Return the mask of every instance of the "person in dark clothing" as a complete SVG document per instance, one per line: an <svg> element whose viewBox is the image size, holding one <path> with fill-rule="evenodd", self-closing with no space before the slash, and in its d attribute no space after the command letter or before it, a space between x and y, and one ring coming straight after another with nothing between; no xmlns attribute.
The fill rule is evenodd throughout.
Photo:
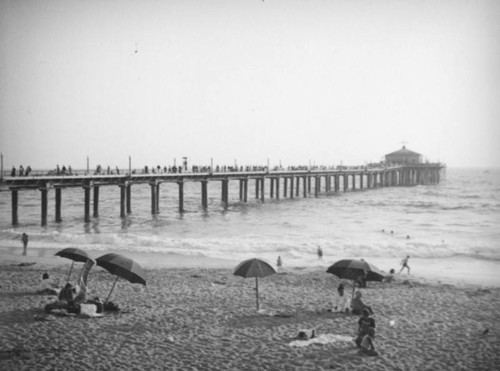
<svg viewBox="0 0 500 371"><path fill-rule="evenodd" d="M370 327L368 330L366 335L364 335L360 343L360 353L358 353L362 355L373 356L377 356L378 354L376 350L375 351L374 342L375 332L374 328Z"/></svg>
<svg viewBox="0 0 500 371"><path fill-rule="evenodd" d="M370 316L370 311L366 308L362 310L362 315L360 318L358 322L358 333L357 338L354 340L359 348L361 346L361 342L363 339L365 335L369 334L369 329L375 329L375 320L371 317Z"/></svg>
<svg viewBox="0 0 500 371"><path fill-rule="evenodd" d="M23 245L23 255L26 256L27 254L28 239L29 239L27 234L25 233L23 233L21 238Z"/></svg>
<svg viewBox="0 0 500 371"><path fill-rule="evenodd" d="M323 257L323 252L322 248L318 245L317 250L318 259L321 260Z"/></svg>

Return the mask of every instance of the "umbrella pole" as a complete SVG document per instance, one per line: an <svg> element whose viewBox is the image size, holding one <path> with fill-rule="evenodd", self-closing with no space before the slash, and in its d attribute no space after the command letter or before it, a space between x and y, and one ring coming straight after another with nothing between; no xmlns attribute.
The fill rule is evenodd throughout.
<svg viewBox="0 0 500 371"><path fill-rule="evenodd" d="M354 279L353 282L352 296L351 300L354 298L355 288L356 281Z"/></svg>
<svg viewBox="0 0 500 371"><path fill-rule="evenodd" d="M116 282L114 282L109 294L108 295L107 300L106 298L105 304L107 303L116 284L119 278L119 276L117 276L116 280L114 281Z"/></svg>
<svg viewBox="0 0 500 371"><path fill-rule="evenodd" d="M259 309L259 303L258 288L258 277L255 277L256 281L256 298L257 312Z"/></svg>
<svg viewBox="0 0 500 371"><path fill-rule="evenodd" d="M68 275L66 284L70 283L69 282L69 281L73 267L74 263L74 261L72 261L72 264Z"/></svg>

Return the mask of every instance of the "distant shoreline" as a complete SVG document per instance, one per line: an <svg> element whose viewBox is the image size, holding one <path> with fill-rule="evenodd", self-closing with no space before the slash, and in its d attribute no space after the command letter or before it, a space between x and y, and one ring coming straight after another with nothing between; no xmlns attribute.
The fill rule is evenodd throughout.
<svg viewBox="0 0 500 371"><path fill-rule="evenodd" d="M383 271L387 272L392 268L396 270L396 280L415 280L424 281L430 284L449 284L462 287L500 287L500 262L483 259L475 259L457 256L452 258L410 258L409 263L412 270L410 276L405 272L398 274L400 268L398 259L393 257L383 258L379 257L365 258ZM230 269L235 268L240 261L233 259L214 258L201 255L189 255L174 253L142 252L127 251L111 248L105 251L97 250L86 251L95 258L106 253L112 252L124 255L136 261L146 269L169 268L192 268L213 269L217 268ZM28 248L28 256L23 256L21 246L12 246L8 247L0 247L0 265L16 265L24 263L34 262L40 266L48 268L70 265L70 260L54 256L61 249L45 248ZM354 257L328 257L314 265L288 265L284 261L284 269L296 272L303 269L307 271L316 270L325 272L329 265L340 259Z"/></svg>

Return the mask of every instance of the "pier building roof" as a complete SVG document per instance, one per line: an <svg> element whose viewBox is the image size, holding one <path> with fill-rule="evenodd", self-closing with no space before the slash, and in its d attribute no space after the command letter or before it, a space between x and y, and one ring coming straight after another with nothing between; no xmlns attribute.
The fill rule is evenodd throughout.
<svg viewBox="0 0 500 371"><path fill-rule="evenodd" d="M422 163L422 155L416 152L409 150L404 146L399 150L395 151L386 155L385 156L386 163L393 164L399 164L418 163Z"/></svg>

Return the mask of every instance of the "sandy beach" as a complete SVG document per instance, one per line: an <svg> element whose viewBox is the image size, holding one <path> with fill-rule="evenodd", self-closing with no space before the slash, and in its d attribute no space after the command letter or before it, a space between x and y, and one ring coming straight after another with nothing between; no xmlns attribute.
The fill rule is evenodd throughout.
<svg viewBox="0 0 500 371"><path fill-rule="evenodd" d="M472 285L451 285L400 274L393 283L368 283L368 288L362 289L364 300L372 306L376 323L375 347L380 356L370 357L360 355L352 339L357 329L358 316L328 312L331 296L340 280L320 267L308 268L295 267L259 280L259 288L262 311L256 312L254 280L233 276L232 262L187 259L180 257L170 257L171 265L164 267L146 266L147 286L133 285L123 280L119 280L110 300L119 305L121 311L100 318L48 315L42 311L45 304L54 300L54 296L35 294L41 277L45 271L64 284L71 261L41 256L15 257L3 252L0 268L0 370L153 370L447 370L495 370L500 362L500 328L497 320L500 314L500 288ZM89 274L90 295L106 298L115 278L100 267L94 267ZM316 341L296 340L301 329L316 330ZM34 265L19 265L27 262Z"/></svg>

